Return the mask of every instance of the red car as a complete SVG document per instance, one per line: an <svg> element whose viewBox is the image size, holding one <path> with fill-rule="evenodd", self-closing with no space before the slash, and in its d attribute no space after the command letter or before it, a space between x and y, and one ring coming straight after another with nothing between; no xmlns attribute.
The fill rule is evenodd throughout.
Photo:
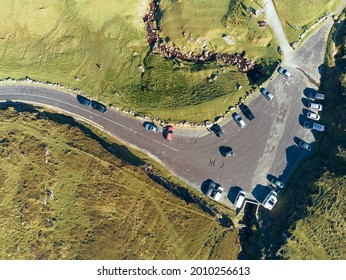
<svg viewBox="0 0 346 280"><path fill-rule="evenodd" d="M164 136L167 141L171 141L173 137L173 134L174 130L172 126L170 125L168 126L167 126L165 130L165 134Z"/></svg>

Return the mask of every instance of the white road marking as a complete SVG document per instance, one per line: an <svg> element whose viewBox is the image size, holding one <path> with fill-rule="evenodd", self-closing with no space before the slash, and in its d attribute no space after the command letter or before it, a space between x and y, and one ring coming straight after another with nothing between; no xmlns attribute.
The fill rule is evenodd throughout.
<svg viewBox="0 0 346 280"><path fill-rule="evenodd" d="M110 119L103 116L95 113L91 111L85 109L81 107L62 101L53 98L42 96L40 96L32 94L28 94L24 93L25 94L19 93L14 93L18 95L19 95L35 97L46 99L60 103L73 107L86 112L89 114L96 116L110 122L122 127L132 132L137 132L132 129L128 127ZM156 140L153 141L164 146L177 152L178 152L178 150L167 145ZM8 93L4 94L0 93L0 96L3 95L11 95L11 93L9 94ZM43 104L44 105L52 106L53 105ZM20 100L24 102L26 101ZM89 118L90 119L91 119L90 115ZM95 122L94 120L91 121ZM41 102L36 102L39 103Z"/></svg>
<svg viewBox="0 0 346 280"><path fill-rule="evenodd" d="M167 145L163 143L156 140L153 141L164 146L173 150L177 152L178 152L180 151Z"/></svg>

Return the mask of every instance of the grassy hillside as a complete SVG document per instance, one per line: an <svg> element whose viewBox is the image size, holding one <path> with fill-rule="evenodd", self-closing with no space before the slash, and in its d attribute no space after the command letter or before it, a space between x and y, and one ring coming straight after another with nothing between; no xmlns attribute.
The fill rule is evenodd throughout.
<svg viewBox="0 0 346 280"><path fill-rule="evenodd" d="M105 103L164 119L202 122L207 118L211 119L222 114L251 88L250 82L246 75L238 73L236 67L221 67L218 63L202 64L183 63L177 60L165 60L158 54L148 53L149 47L146 38L146 32L142 17L148 12L150 0L113 0L107 1L75 0L36 0L30 1L6 0L1 2L0 19L0 78L12 77L17 78L29 77L36 80L58 83L81 89L88 96L99 99ZM207 8L200 9L206 2L202 0L195 1L161 1L164 12L161 21L163 35L177 40L177 44L188 43L190 39L181 37L180 26L174 23L181 22L191 29L191 36L207 37L209 47L220 51L239 52L245 51L248 58L255 58L264 65L272 65L279 59L270 29L262 30L257 27L256 19L246 20L243 15L244 8L235 3L223 0L220 4L208 3ZM236 45L229 45L220 37L224 31L236 41ZM215 82L208 83L207 79L216 74L220 75ZM231 23L238 12L240 16L238 23ZM175 7L183 3L182 14ZM191 9L195 10L197 14L191 14ZM239 92L237 85L243 86ZM194 32L201 29L202 33ZM230 25L227 29L223 25ZM193 105L200 105L192 109Z"/></svg>
<svg viewBox="0 0 346 280"><path fill-rule="evenodd" d="M189 51L199 51L203 50L203 41L208 49L215 50L222 52L240 52L245 51L248 58L253 59L257 59L265 57L277 57L276 50L277 46L273 40L273 36L270 29L261 29L258 25L258 21L264 19L264 14L257 18L246 10L251 7L258 9L261 8L252 1L226 0L219 0L216 5L215 2L203 0L184 0L178 1L162 0L160 5L162 10L162 14L160 27L163 35L176 44L182 49ZM230 40L233 44L223 39L224 34L230 36Z"/></svg>
<svg viewBox="0 0 346 280"><path fill-rule="evenodd" d="M327 12L334 12L337 8L341 2L341 0L300 0L296 1L292 0L273 0L288 40L289 42L293 42L297 41L300 35L307 29L320 17ZM296 31L292 26L299 27Z"/></svg>
<svg viewBox="0 0 346 280"><path fill-rule="evenodd" d="M281 258L288 259L303 259L344 260L346 256L346 222L345 218L346 208L345 202L346 190L346 117L345 113L346 107L346 81L344 71L346 64L346 24L339 32L336 46L333 40L335 27L329 38L329 46L326 55L326 68L322 75L320 91L326 94L326 99L323 103L324 108L321 114L321 119L328 128L323 134L317 135L317 149L312 156L303 163L292 177L286 189L281 195L276 206L270 211L262 209L260 222L256 224L247 241L248 245L244 253L250 259L266 258L271 259Z"/></svg>
<svg viewBox="0 0 346 280"><path fill-rule="evenodd" d="M199 200L200 195L191 190L187 191L184 185L168 175L167 171L142 154L128 149L110 138L81 124L75 122L72 118L44 111L40 112L30 106L19 105L14 108L1 105L0 116L0 235L0 259L235 259L240 246L236 244L237 234L228 227L223 227L215 218L216 211L203 211L199 205L204 202ZM142 167L150 164L154 173L177 188L176 193L184 192L185 200L174 195L161 185L152 180Z"/></svg>

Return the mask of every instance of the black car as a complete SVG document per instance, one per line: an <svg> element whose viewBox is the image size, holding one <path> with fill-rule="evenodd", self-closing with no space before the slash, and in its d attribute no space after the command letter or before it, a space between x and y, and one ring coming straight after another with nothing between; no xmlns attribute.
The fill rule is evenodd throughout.
<svg viewBox="0 0 346 280"><path fill-rule="evenodd" d="M231 147L223 146L221 147L220 148L220 152L223 157L229 157L234 155L235 153L234 151Z"/></svg>
<svg viewBox="0 0 346 280"><path fill-rule="evenodd" d="M91 107L98 111L102 112L102 113L106 112L107 109L105 105L104 107L104 105L100 103L95 101L91 101Z"/></svg>
<svg viewBox="0 0 346 280"><path fill-rule="evenodd" d="M217 137L222 137L223 135L222 129L221 128L218 124L214 124L210 129L213 133L214 132Z"/></svg>
<svg viewBox="0 0 346 280"><path fill-rule="evenodd" d="M77 99L80 104L87 106L91 106L91 101L87 98L83 96L79 95L77 95Z"/></svg>
<svg viewBox="0 0 346 280"><path fill-rule="evenodd" d="M243 104L240 107L240 109L246 118L251 121L251 119L252 121L255 117L248 107L249 106L247 106Z"/></svg>

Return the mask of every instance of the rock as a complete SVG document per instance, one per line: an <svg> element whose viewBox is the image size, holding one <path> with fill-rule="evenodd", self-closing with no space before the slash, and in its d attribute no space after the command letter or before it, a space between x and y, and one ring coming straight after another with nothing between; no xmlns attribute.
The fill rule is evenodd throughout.
<svg viewBox="0 0 346 280"><path fill-rule="evenodd" d="M220 116L216 118L216 122L219 123L225 118L222 116Z"/></svg>

